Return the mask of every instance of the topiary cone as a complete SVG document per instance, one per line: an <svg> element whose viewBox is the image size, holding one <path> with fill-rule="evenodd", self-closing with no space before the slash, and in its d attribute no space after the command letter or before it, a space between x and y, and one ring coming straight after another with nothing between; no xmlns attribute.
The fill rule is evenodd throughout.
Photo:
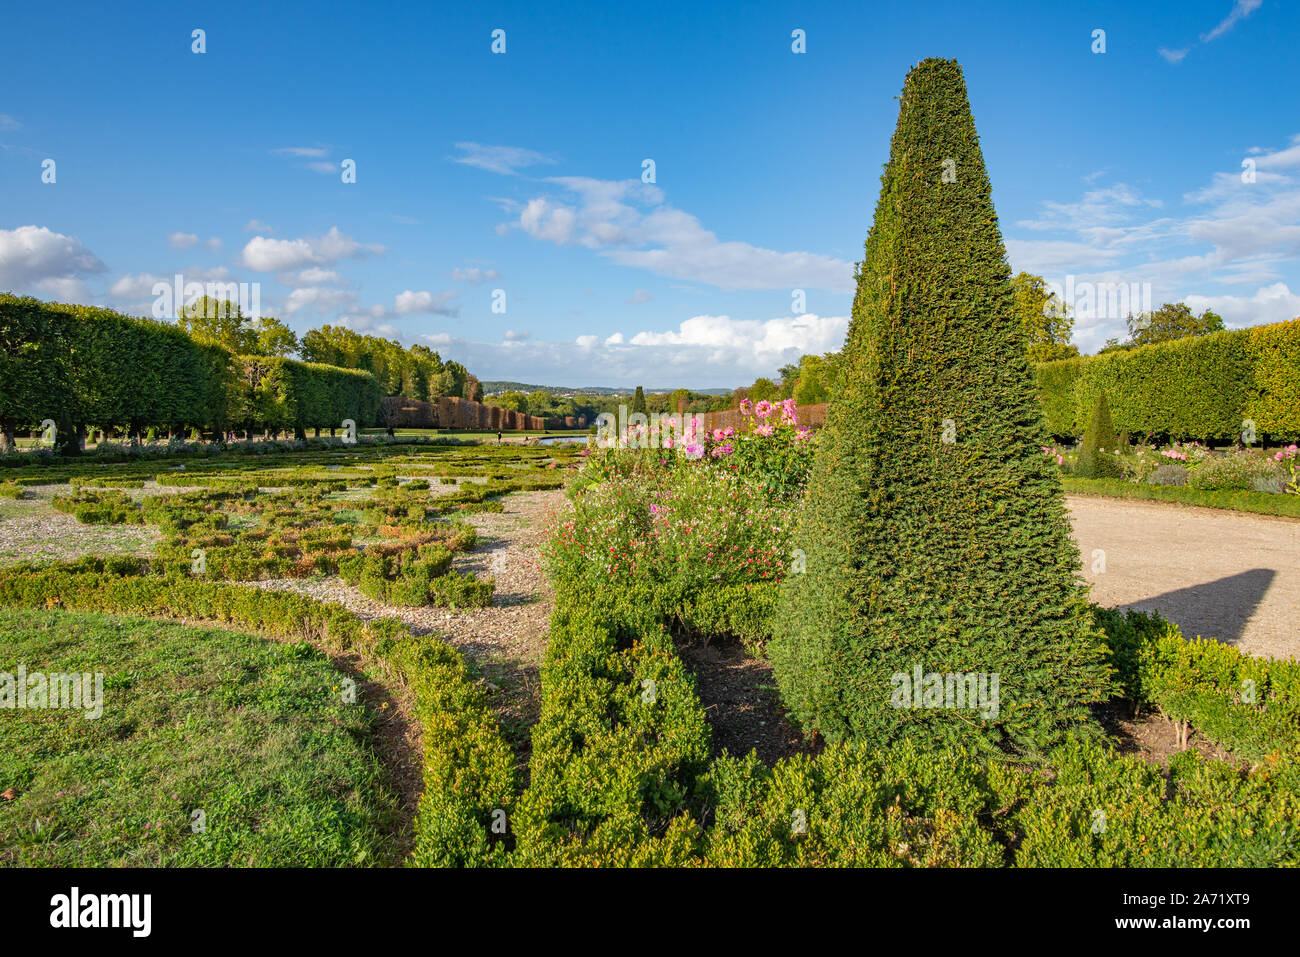
<svg viewBox="0 0 1300 957"><path fill-rule="evenodd" d="M1040 451L1048 443L1022 330L1013 309L1010 273L960 67L954 60L928 59L907 75L875 217L866 245L843 358L842 380L832 395L795 543L805 553L804 572L787 577L770 652L779 686L797 721L832 740L852 738L883 745L906 735L934 741L966 740L1027 750L1044 748L1070 727L1091 728L1087 705L1104 697L1108 688L1099 635L1093 627L1055 463ZM901 707L899 675L911 678L920 673L999 676L996 717L968 708Z"/></svg>

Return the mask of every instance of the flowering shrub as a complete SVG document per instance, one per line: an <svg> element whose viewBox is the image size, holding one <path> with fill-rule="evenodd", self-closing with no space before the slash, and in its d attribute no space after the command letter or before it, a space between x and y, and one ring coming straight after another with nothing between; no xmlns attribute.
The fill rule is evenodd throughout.
<svg viewBox="0 0 1300 957"><path fill-rule="evenodd" d="M1268 480L1271 476L1280 476L1281 470L1276 462L1266 457L1248 452L1231 452L1205 458L1189 470L1188 485L1195 488L1210 490L1249 490L1253 488L1256 479Z"/></svg>
<svg viewBox="0 0 1300 957"><path fill-rule="evenodd" d="M1285 468L1289 477L1285 485L1285 491L1290 494L1300 494L1300 475L1297 471L1297 457L1300 452L1300 446L1292 444L1277 452L1273 458Z"/></svg>
<svg viewBox="0 0 1300 957"><path fill-rule="evenodd" d="M701 586L720 581L780 581L793 510L775 501L765 489L733 474L682 465L664 469L651 475L637 474L615 477L577 497L574 515L558 527L549 547L549 558L557 564L589 565L599 577L640 575L685 578Z"/></svg>
<svg viewBox="0 0 1300 957"><path fill-rule="evenodd" d="M614 475L576 497L573 513L555 524L544 554L555 578L594 595L614 585L623 589L635 585L638 595L689 628L696 625L694 609L707 609L710 623L766 620L766 615L749 614L749 605L767 605L775 586L786 574L790 535L797 509L769 490L727 469L703 468L688 461L655 469ZM765 636L758 625L735 629L749 643L761 643ZM762 588L764 596L749 594Z"/></svg>
<svg viewBox="0 0 1300 957"><path fill-rule="evenodd" d="M701 467L729 471L759 485L782 500L795 500L802 494L812 463L815 441L811 428L797 426L797 406L792 398L775 404L764 400L755 404L746 399L739 406L747 421L742 430L731 427L709 430L698 427L688 414L681 435L676 437L661 416L650 425L632 424L597 440L596 447L584 451L584 467L571 489L576 493L613 478L647 474L682 462L699 463Z"/></svg>

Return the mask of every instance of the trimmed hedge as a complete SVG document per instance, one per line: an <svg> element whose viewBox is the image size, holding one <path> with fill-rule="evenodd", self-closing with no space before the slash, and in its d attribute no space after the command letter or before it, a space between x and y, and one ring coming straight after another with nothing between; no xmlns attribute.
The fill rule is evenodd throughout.
<svg viewBox="0 0 1300 957"><path fill-rule="evenodd" d="M1097 610L1097 616L1106 633L1118 679L1130 701L1151 703L1173 721L1193 728L1242 757L1257 761L1274 752L1287 752L1300 748L1300 662L1254 657L1217 641L1204 639L1185 640L1178 628L1157 614Z"/></svg>
<svg viewBox="0 0 1300 957"><path fill-rule="evenodd" d="M362 429L376 423L382 389L368 372L299 362L275 357L236 357L220 346L196 342L175 323L126 316L103 308L52 303L0 293L0 426L6 435L52 418L58 427L60 451L75 452L78 432L89 425L126 428L134 435L153 425L179 430L194 426L220 431L230 424L296 432L300 438L308 427L337 427L349 417Z"/></svg>
<svg viewBox="0 0 1300 957"><path fill-rule="evenodd" d="M381 387L373 375L364 371L296 361L278 357L239 356L233 360L239 371L233 420L254 427L292 431L302 439L307 428L340 428L344 419L352 419L360 429L376 423L382 398Z"/></svg>
<svg viewBox="0 0 1300 957"><path fill-rule="evenodd" d="M1254 491L1228 491L1195 489L1187 486L1155 485L1119 479L1086 479L1065 475L1061 480L1066 493L1169 502L1183 505L1243 511L1258 514L1285 516L1300 518L1300 497Z"/></svg>
<svg viewBox="0 0 1300 957"><path fill-rule="evenodd" d="M1057 437L1080 436L1101 390L1106 391L1116 431L1133 435L1152 435L1181 440L1233 440L1242 434L1244 420L1253 420L1259 440L1293 440L1300 436L1300 320L1221 332L1092 356L1040 364L1035 368L1040 399L1050 432Z"/></svg>

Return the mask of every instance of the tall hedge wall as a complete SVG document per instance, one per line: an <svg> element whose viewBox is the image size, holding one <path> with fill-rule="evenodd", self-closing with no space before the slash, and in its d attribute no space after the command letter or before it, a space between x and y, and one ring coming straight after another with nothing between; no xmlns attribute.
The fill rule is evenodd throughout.
<svg viewBox="0 0 1300 957"><path fill-rule="evenodd" d="M361 428L376 422L382 398L382 390L374 376L364 371L274 357L240 356L235 359L239 370L237 425L249 424L277 430L293 430L300 435L308 428L337 428L346 419L352 419Z"/></svg>
<svg viewBox="0 0 1300 957"><path fill-rule="evenodd" d="M1253 420L1259 439L1288 440L1300 437L1300 318L1286 322L1183 339L1100 355L1039 364L1036 371L1039 394L1050 432L1059 437L1080 435L1102 389L1106 392L1115 429L1133 435L1154 435L1176 439L1231 440L1241 434L1244 420Z"/></svg>
<svg viewBox="0 0 1300 957"><path fill-rule="evenodd" d="M174 323L126 316L106 309L52 303L0 293L0 427L9 436L15 429L35 427L47 418L55 421L66 450L80 429L89 426L125 428L134 433L148 427L223 429L231 425L279 430L337 426L350 417L362 428L376 423L381 389L370 373L273 357L236 357L220 346L196 342Z"/></svg>

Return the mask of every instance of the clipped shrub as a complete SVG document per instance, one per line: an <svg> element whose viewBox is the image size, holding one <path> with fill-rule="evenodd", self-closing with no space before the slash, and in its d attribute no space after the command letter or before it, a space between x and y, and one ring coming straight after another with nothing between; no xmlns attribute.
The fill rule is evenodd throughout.
<svg viewBox="0 0 1300 957"><path fill-rule="evenodd" d="M954 61L929 59L909 72L873 226L867 240L843 360L843 382L830 403L794 544L806 553L806 573L787 577L770 651L781 693L799 723L832 739L859 739L883 746L902 737L1040 750L1071 727L1090 726L1089 703L1103 699L1108 687L1100 645L1077 574L1078 562L1055 463L1040 452L1047 438L1034 389L1023 331L1014 313L1008 267L960 68ZM1000 676L1000 705L996 714L951 708L894 706L898 675L909 679L918 667L924 674Z"/></svg>
<svg viewBox="0 0 1300 957"><path fill-rule="evenodd" d="M1088 427L1084 434L1079 453L1072 474L1082 478L1118 478L1122 473L1117 457L1117 440L1112 424L1106 395L1104 391L1098 393Z"/></svg>

